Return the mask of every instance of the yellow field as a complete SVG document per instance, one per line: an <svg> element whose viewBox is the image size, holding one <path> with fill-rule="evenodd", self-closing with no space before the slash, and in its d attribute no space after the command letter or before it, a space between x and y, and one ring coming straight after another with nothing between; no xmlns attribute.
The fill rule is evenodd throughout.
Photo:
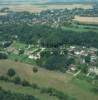
<svg viewBox="0 0 98 100"><path fill-rule="evenodd" d="M8 13L4 13L0 12L0 16L8 15L6 14Z"/></svg>
<svg viewBox="0 0 98 100"><path fill-rule="evenodd" d="M81 23L88 24L98 24L98 17L87 17L75 16L73 20Z"/></svg>
<svg viewBox="0 0 98 100"><path fill-rule="evenodd" d="M20 12L24 11L35 12L40 12L48 9L52 10L53 9L67 9L65 8L69 9L80 8L86 9L90 9L94 7L93 6L89 4L88 5L80 4L63 4L61 5L57 4L54 4L50 5L15 5L17 6L13 5L15 6L10 6L9 8L14 11L19 11Z"/></svg>

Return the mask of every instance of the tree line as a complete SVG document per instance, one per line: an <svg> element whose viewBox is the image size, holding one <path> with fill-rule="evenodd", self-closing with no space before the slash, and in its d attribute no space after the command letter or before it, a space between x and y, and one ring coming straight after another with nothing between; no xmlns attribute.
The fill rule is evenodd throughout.
<svg viewBox="0 0 98 100"><path fill-rule="evenodd" d="M6 91L1 88L0 89L0 100L40 100L38 99L33 96L27 95L16 93L11 93L10 91Z"/></svg>

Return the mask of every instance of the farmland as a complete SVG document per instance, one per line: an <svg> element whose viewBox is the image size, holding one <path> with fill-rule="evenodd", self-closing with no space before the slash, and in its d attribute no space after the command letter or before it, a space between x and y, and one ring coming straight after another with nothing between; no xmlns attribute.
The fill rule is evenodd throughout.
<svg viewBox="0 0 98 100"><path fill-rule="evenodd" d="M73 20L78 22L82 24L98 24L98 17L85 17L79 16L75 16L75 18Z"/></svg>
<svg viewBox="0 0 98 100"><path fill-rule="evenodd" d="M44 4L34 5L25 5L27 4L23 5L17 5L11 6L11 5L7 7L9 7L11 11L16 11L21 12L26 11L34 13L37 13L43 11L55 9L71 9L69 10L76 8L90 9L94 8L93 7L93 5L91 4L86 4L88 5L84 4L79 4L75 3L77 4L50 4L52 5L48 4Z"/></svg>

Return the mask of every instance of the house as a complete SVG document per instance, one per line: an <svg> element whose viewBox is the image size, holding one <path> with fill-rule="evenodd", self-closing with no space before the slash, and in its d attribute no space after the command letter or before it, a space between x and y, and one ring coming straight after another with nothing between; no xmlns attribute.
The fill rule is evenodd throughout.
<svg viewBox="0 0 98 100"><path fill-rule="evenodd" d="M96 61L98 57L95 55L91 55L91 62L96 62Z"/></svg>
<svg viewBox="0 0 98 100"><path fill-rule="evenodd" d="M98 68L96 67L91 67L93 68L89 68L89 73L93 73L92 72L96 74L97 76L98 74Z"/></svg>
<svg viewBox="0 0 98 100"><path fill-rule="evenodd" d="M74 53L75 55L79 55L82 54L78 51L75 51Z"/></svg>
<svg viewBox="0 0 98 100"><path fill-rule="evenodd" d="M41 58L39 56L29 55L28 57L29 59L33 59L36 60Z"/></svg>
<svg viewBox="0 0 98 100"><path fill-rule="evenodd" d="M75 65L71 64L69 68L70 71L72 72L76 72L77 69Z"/></svg>

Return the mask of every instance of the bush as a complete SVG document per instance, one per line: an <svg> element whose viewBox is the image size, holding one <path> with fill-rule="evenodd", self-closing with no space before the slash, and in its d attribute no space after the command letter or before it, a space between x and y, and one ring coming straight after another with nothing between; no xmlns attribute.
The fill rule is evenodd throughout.
<svg viewBox="0 0 98 100"><path fill-rule="evenodd" d="M37 67L33 67L33 72L36 73L38 72L38 68Z"/></svg>
<svg viewBox="0 0 98 100"><path fill-rule="evenodd" d="M22 49L19 50L19 55L20 55L24 54L24 50Z"/></svg>
<svg viewBox="0 0 98 100"><path fill-rule="evenodd" d="M19 76L18 76L14 78L13 82L16 84L21 84L21 80Z"/></svg>
<svg viewBox="0 0 98 100"><path fill-rule="evenodd" d="M1 52L0 53L0 59L8 59L8 54Z"/></svg>
<svg viewBox="0 0 98 100"><path fill-rule="evenodd" d="M94 87L96 88L92 88L91 91L95 93L98 93L98 88Z"/></svg>
<svg viewBox="0 0 98 100"><path fill-rule="evenodd" d="M45 88L41 88L40 94L41 93L47 93L47 89Z"/></svg>
<svg viewBox="0 0 98 100"><path fill-rule="evenodd" d="M18 62L18 59L16 57L15 62Z"/></svg>
<svg viewBox="0 0 98 100"><path fill-rule="evenodd" d="M15 70L11 68L11 69L8 70L7 75L11 77L15 76L16 74Z"/></svg>
<svg viewBox="0 0 98 100"><path fill-rule="evenodd" d="M46 93L50 95L51 96L55 96L60 100L76 100L76 99L69 96L60 91L56 90L52 88L42 88L40 92L42 93Z"/></svg>
<svg viewBox="0 0 98 100"><path fill-rule="evenodd" d="M23 85L21 86L30 86L30 83L28 81L24 80L24 82L23 80L21 84Z"/></svg>
<svg viewBox="0 0 98 100"><path fill-rule="evenodd" d="M2 76L0 76L0 80L7 81L9 81L8 77Z"/></svg>
<svg viewBox="0 0 98 100"><path fill-rule="evenodd" d="M40 88L37 84L33 84L30 86L34 89L39 89Z"/></svg>
<svg viewBox="0 0 98 100"><path fill-rule="evenodd" d="M1 86L0 87L0 91L3 90Z"/></svg>

